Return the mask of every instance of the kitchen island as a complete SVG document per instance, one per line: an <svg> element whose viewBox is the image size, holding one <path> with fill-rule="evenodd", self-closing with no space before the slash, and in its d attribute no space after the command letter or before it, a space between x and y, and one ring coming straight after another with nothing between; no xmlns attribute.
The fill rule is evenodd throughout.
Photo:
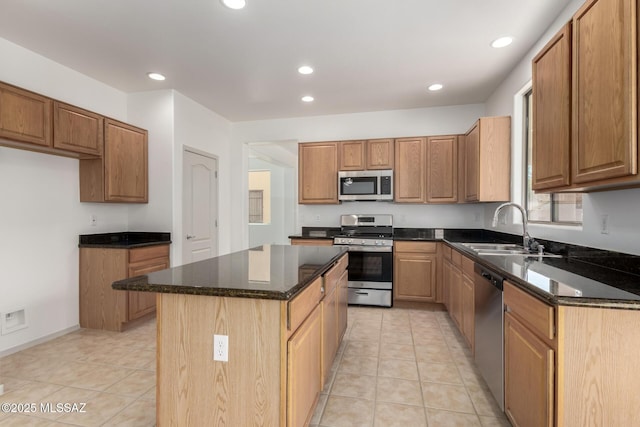
<svg viewBox="0 0 640 427"><path fill-rule="evenodd" d="M264 245L254 248L113 283L113 288L121 290L157 292L157 425L298 426L308 423L346 328L347 254L342 248ZM214 335L228 338L226 349L214 346Z"/></svg>

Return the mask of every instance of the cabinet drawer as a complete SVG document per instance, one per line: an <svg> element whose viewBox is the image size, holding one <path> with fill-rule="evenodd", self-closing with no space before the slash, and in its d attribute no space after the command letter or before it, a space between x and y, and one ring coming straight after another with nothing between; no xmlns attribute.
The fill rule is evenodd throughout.
<svg viewBox="0 0 640 427"><path fill-rule="evenodd" d="M400 252L423 252L434 253L436 252L437 244L436 242L429 242L407 241L399 241L394 243L394 247L395 251Z"/></svg>
<svg viewBox="0 0 640 427"><path fill-rule="evenodd" d="M456 250L452 250L451 253L451 262L455 265L460 268L462 267L462 257L461 253L457 252Z"/></svg>
<svg viewBox="0 0 640 427"><path fill-rule="evenodd" d="M550 341L554 341L555 312L554 307L549 305L521 290L517 287L509 282L504 282L504 304L508 307L508 311L525 323L531 330L542 338Z"/></svg>
<svg viewBox="0 0 640 427"><path fill-rule="evenodd" d="M295 331L309 314L319 303L322 298L322 277L318 277L313 283L308 286L305 290L288 303L288 330Z"/></svg>
<svg viewBox="0 0 640 427"><path fill-rule="evenodd" d="M474 276L474 265L475 265L474 261L469 258L465 257L467 256L462 256L462 266L463 274L467 275L469 277L473 278Z"/></svg>
<svg viewBox="0 0 640 427"><path fill-rule="evenodd" d="M167 257L169 256L169 245L156 245L147 247L131 249L129 252L129 263L136 263L138 262L156 258Z"/></svg>
<svg viewBox="0 0 640 427"><path fill-rule="evenodd" d="M442 248L442 251L444 259L449 260L451 260L452 250L452 248L445 244L441 244Z"/></svg>

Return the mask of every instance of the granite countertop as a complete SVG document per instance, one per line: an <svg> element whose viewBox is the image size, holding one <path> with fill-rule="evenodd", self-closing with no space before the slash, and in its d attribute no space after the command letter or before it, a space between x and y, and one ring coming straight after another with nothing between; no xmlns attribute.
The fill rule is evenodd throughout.
<svg viewBox="0 0 640 427"><path fill-rule="evenodd" d="M117 281L112 284L113 289L123 290L183 294L288 300L294 297L317 277L325 272L346 252L346 248L329 246L324 247L310 246L264 245L257 247L172 268L128 279Z"/></svg>
<svg viewBox="0 0 640 427"><path fill-rule="evenodd" d="M334 236L341 233L340 227L302 227L302 231L300 235L291 235L287 237L293 239L333 239Z"/></svg>
<svg viewBox="0 0 640 427"><path fill-rule="evenodd" d="M105 248L124 249L167 244L171 244L171 234L167 232L119 232L115 233L88 234L79 236L79 247Z"/></svg>

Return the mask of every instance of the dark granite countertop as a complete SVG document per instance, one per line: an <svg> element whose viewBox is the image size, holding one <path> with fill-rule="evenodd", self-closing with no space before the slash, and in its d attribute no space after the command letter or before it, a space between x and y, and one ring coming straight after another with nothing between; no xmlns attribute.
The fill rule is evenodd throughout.
<svg viewBox="0 0 640 427"><path fill-rule="evenodd" d="M334 235L340 234L341 230L340 227L302 227L302 231L300 235L291 235L287 238L294 239L333 239Z"/></svg>
<svg viewBox="0 0 640 427"><path fill-rule="evenodd" d="M346 252L346 248L329 246L322 247L316 246L265 245L253 248L132 278L114 282L112 288L121 290L200 295L285 300L289 300L301 291L317 277L325 272Z"/></svg>
<svg viewBox="0 0 640 427"><path fill-rule="evenodd" d="M124 249L166 244L171 244L171 234L167 232L118 232L116 233L108 233L81 235L79 237L79 247L109 248Z"/></svg>

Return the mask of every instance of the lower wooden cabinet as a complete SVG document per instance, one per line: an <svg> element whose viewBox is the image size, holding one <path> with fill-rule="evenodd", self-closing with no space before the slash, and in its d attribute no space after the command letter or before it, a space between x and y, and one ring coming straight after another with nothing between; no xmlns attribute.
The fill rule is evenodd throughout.
<svg viewBox="0 0 640 427"><path fill-rule="evenodd" d="M474 262L455 250L445 247L443 250L442 265L443 269L442 279L443 283L443 301L451 317L466 341L473 355L475 345L474 341L475 335L475 295L474 270Z"/></svg>
<svg viewBox="0 0 640 427"><path fill-rule="evenodd" d="M507 311L504 317L505 412L513 426L554 426L555 348L554 328L555 324L554 307L547 304L528 294L512 284L504 282L504 303Z"/></svg>
<svg viewBox="0 0 640 427"><path fill-rule="evenodd" d="M394 243L394 299L400 301L411 301L436 302L436 297L437 243L433 242L410 242L398 241Z"/></svg>
<svg viewBox="0 0 640 427"><path fill-rule="evenodd" d="M348 272L346 269L342 274L339 280L337 292L337 303L338 307L337 311L338 317L338 334L339 342L341 342L343 338L347 328L348 292Z"/></svg>
<svg viewBox="0 0 640 427"><path fill-rule="evenodd" d="M308 425L321 388L321 373L320 369L321 361L321 306L316 306L299 328L291 337L287 344L287 421L286 425L290 427L296 427Z"/></svg>
<svg viewBox="0 0 640 427"><path fill-rule="evenodd" d="M127 323L155 311L156 305L156 294L147 292L132 292L115 290L111 288L111 284L115 281L169 268L169 245L158 245L146 247L129 249L120 249L85 247L80 248L79 302L80 320L80 326L85 328L121 331Z"/></svg>
<svg viewBox="0 0 640 427"><path fill-rule="evenodd" d="M291 245L296 245L319 246L333 246L333 239L323 239L317 238L319 239L305 238L290 238Z"/></svg>
<svg viewBox="0 0 640 427"><path fill-rule="evenodd" d="M338 347L339 334L338 327L338 302L337 300L338 292L337 288L333 288L324 298L321 303L322 315L322 341L321 388L323 388L325 383L328 382L331 369Z"/></svg>

